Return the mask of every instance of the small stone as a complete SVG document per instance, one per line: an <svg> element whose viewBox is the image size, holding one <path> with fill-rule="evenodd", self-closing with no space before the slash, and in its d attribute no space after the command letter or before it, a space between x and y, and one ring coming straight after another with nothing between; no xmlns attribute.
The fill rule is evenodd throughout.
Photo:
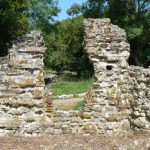
<svg viewBox="0 0 150 150"><path fill-rule="evenodd" d="M135 146L138 146L139 144L140 143L136 140L133 142Z"/></svg>
<svg viewBox="0 0 150 150"><path fill-rule="evenodd" d="M54 129L54 134L62 134L62 129Z"/></svg>

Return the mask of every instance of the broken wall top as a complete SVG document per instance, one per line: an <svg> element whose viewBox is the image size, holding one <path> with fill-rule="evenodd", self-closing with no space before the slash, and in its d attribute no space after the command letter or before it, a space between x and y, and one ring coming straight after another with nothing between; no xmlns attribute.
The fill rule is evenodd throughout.
<svg viewBox="0 0 150 150"><path fill-rule="evenodd" d="M12 47L9 51L9 65L15 68L33 69L43 69L44 66L43 61L43 57L45 53L46 49L44 45L44 41L42 35L42 33L38 31L31 31L30 33L23 36L17 38L17 40L13 42L13 46Z"/></svg>
<svg viewBox="0 0 150 150"><path fill-rule="evenodd" d="M127 43L125 30L122 29L115 25L111 25L110 19L105 18L107 19L87 19L84 21L85 31L85 48L86 52L89 54L90 59L94 64L97 63L101 63L101 67L104 67L105 70L107 64L111 65L114 67L118 66L119 65L125 66L127 65L126 61L128 58L130 54L130 45Z"/></svg>

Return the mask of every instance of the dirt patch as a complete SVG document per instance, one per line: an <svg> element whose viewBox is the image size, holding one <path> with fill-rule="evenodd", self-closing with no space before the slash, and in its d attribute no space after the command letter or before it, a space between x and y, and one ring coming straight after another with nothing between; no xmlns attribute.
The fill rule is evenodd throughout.
<svg viewBox="0 0 150 150"><path fill-rule="evenodd" d="M53 100L53 109L56 110L64 110L65 111L72 110L75 105L79 102L83 100L85 98L71 98L67 99L59 99Z"/></svg>
<svg viewBox="0 0 150 150"><path fill-rule="evenodd" d="M136 135L121 136L115 135L111 136L107 135L95 135L91 136L75 135L58 135L52 136L32 137L0 137L0 150L150 150L150 134L138 134Z"/></svg>

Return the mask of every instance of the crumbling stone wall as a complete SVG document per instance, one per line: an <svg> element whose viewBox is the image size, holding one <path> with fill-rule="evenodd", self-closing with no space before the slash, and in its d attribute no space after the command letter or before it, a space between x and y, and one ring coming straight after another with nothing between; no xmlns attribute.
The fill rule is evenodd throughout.
<svg viewBox="0 0 150 150"><path fill-rule="evenodd" d="M124 30L119 28L118 26L112 25L109 19L90 19L85 21L85 49L89 55L89 57L93 64L94 65L96 81L93 88L90 92L86 99L88 103L87 104L87 108L89 108L89 112L92 113L93 118L98 117L103 122L101 126L102 126L102 130L110 131L117 130L129 130L130 128L129 116L131 115L130 103L133 99L132 93L129 89L129 82L128 84L129 74L127 68L129 67L126 60L128 59L129 55L130 47L126 40L126 35ZM95 109L97 110L97 114L95 116Z"/></svg>
<svg viewBox="0 0 150 150"><path fill-rule="evenodd" d="M132 86L130 86L130 91L131 89L134 100L132 102L130 107L132 108L131 116L130 118L131 128L135 130L136 131L142 130L145 131L150 131L150 67L149 69L145 69L141 67L139 67L131 66L128 70L130 77L130 78L128 82L130 82Z"/></svg>
<svg viewBox="0 0 150 150"><path fill-rule="evenodd" d="M130 54L130 46L127 42L126 38L126 34L124 30L119 28L118 26L112 25L109 19L88 19L84 21L85 33L85 50L88 54L90 59L94 66L96 80L93 84L93 86L89 92L87 92L85 99L85 106L79 111L73 111L67 112L59 111L53 112L53 124L51 128L47 128L47 132L53 134L79 133L86 134L112 133L116 133L131 132L134 130L141 130L150 131L150 122L149 118L150 104L150 93L149 95L150 87L150 69L145 69L140 67L130 66L128 65L127 61Z"/></svg>
<svg viewBox="0 0 150 150"><path fill-rule="evenodd" d="M129 66L127 62L130 52L130 45L127 43L125 31L117 26L111 24L110 19L89 19L85 21L85 51L89 54L89 58L92 62L94 66L95 72L95 76L97 81L94 83L93 88L88 94L86 99L87 103L86 110L88 110L91 117L101 119L102 123L102 130L106 130L106 132L119 131L134 129L138 130L145 129L150 131L150 122L149 118L150 104L150 69L146 69L138 67ZM95 109L97 113L95 114Z"/></svg>
<svg viewBox="0 0 150 150"><path fill-rule="evenodd" d="M45 88L44 77L44 68L43 59L45 52L45 48L41 32L33 31L26 35L18 38L14 43L12 47L9 51L9 55L5 57L0 58L0 128L0 135L12 134L27 135L58 134L74 134L78 133L83 134L115 133L144 130L145 131L150 131L150 69L145 69L141 67L129 66L127 62L130 52L130 45L127 43L125 31L117 26L111 24L110 19L88 19L84 21L85 33L85 50L88 54L90 60L94 66L96 80L93 84L93 86L90 91L88 91L85 97L85 106L79 111L54 111L52 108L51 92Z"/></svg>
<svg viewBox="0 0 150 150"><path fill-rule="evenodd" d="M45 110L46 112L47 107L52 107L46 103L46 98L49 95L46 93L44 79L44 66L43 61L45 50L43 39L40 32L34 31L24 36L20 37L14 42L12 47L9 51L9 55L5 59L1 57L0 63L1 61L0 68L0 125L0 133L7 134L14 133L12 134L38 133L42 130L40 127L42 122L44 118Z"/></svg>

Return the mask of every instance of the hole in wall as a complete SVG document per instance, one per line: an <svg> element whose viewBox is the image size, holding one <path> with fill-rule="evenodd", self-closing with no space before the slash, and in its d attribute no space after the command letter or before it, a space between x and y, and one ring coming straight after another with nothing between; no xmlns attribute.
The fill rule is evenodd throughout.
<svg viewBox="0 0 150 150"><path fill-rule="evenodd" d="M113 66L111 65L107 65L106 68L108 70L112 70L113 68Z"/></svg>

